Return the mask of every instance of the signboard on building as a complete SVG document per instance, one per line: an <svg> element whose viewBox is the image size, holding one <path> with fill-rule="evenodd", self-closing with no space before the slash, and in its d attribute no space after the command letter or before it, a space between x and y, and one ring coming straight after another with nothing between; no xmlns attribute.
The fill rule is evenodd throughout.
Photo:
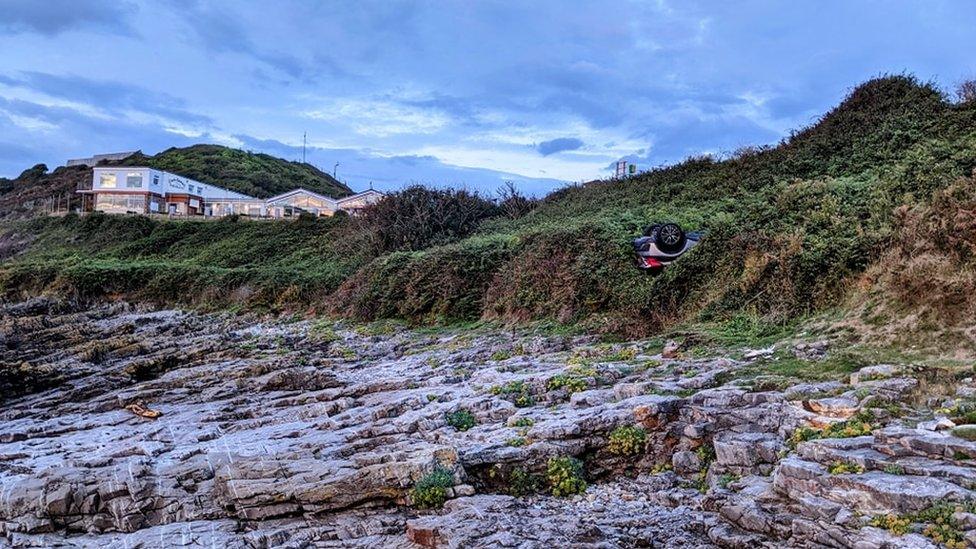
<svg viewBox="0 0 976 549"><path fill-rule="evenodd" d="M627 160L620 160L616 162L615 178L622 178L626 177L627 173Z"/></svg>

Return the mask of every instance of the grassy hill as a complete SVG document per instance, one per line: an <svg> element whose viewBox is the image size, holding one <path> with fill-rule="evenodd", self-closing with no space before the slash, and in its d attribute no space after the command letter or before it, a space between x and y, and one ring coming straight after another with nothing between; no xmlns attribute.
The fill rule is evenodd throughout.
<svg viewBox="0 0 976 549"><path fill-rule="evenodd" d="M347 186L312 165L289 161L265 154L248 152L217 145L199 144L188 147L168 149L150 157L139 153L126 159L112 164L135 166L147 166L176 173L201 181L261 198L267 198L300 187L334 197L346 196L353 193Z"/></svg>
<svg viewBox="0 0 976 549"><path fill-rule="evenodd" d="M861 85L822 119L774 146L745 150L727 159L696 158L621 181L601 181L556 191L529 214L513 220L499 215L482 220L475 231L423 246L381 251L370 245L370 228L358 220L304 221L300 223L172 223L100 216L83 219L42 219L0 226L0 258L4 241L22 243L0 267L0 291L10 297L47 290L82 297L124 296L168 302L179 301L202 305L313 309L361 319L396 318L432 322L485 318L512 321L547 319L583 324L588 328L637 336L687 321L787 323L829 310L841 311L862 326L884 327L917 315L932 322L954 302L971 311L974 268L968 217L976 208L976 193L971 176L976 165L976 103L951 103L937 89L907 76L879 78ZM701 245L654 279L634 270L629 240L650 221L665 219L708 232ZM194 280L196 292L177 291L183 280ZM939 291L925 290L931 276L939 276ZM962 334L967 316L956 316Z"/></svg>
<svg viewBox="0 0 976 549"><path fill-rule="evenodd" d="M59 204L62 209L67 209L69 205L77 207L80 203L80 197L75 193L77 189L91 184L91 170L82 166L57 168L51 173L45 164L39 164L24 171L15 179L0 178L0 219L13 219L33 216L50 210L52 204Z"/></svg>

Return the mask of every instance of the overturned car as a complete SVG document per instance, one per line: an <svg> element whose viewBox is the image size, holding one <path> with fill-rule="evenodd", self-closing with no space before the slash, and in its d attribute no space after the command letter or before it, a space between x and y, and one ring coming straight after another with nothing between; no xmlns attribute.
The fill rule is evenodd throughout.
<svg viewBox="0 0 976 549"><path fill-rule="evenodd" d="M686 232L676 223L669 222L665 223L656 223L648 226L641 237L636 238L633 242L634 249L637 256L637 265L640 269L651 272L658 272L673 261L698 244L702 236L701 232Z"/></svg>

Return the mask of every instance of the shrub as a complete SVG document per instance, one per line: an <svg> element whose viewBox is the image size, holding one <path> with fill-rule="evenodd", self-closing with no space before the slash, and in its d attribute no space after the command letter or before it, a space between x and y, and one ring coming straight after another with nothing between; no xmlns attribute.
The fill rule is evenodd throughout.
<svg viewBox="0 0 976 549"><path fill-rule="evenodd" d="M395 193L389 194L377 203L363 209L353 222L354 230L366 235L375 253L405 250L418 250L433 245L454 241L471 234L482 220L500 213L499 208L492 202L475 193L464 190L448 189L433 189L415 185Z"/></svg>
<svg viewBox="0 0 976 549"><path fill-rule="evenodd" d="M556 374L547 381L547 388L550 390L557 390L565 388L570 394L585 390L588 386L586 379L574 375L560 374Z"/></svg>
<svg viewBox="0 0 976 549"><path fill-rule="evenodd" d="M828 473L832 475L847 474L862 474L866 471L862 466L841 461L835 461L828 466Z"/></svg>
<svg viewBox="0 0 976 549"><path fill-rule="evenodd" d="M902 517L892 514L874 516L869 523L872 526L885 529L898 536L904 535L909 532L911 524L911 520L907 518Z"/></svg>
<svg viewBox="0 0 976 549"><path fill-rule="evenodd" d="M636 426L620 426L610 433L607 449L611 454L625 456L630 456L639 454L643 451L646 440L646 431L642 427Z"/></svg>
<svg viewBox="0 0 976 549"><path fill-rule="evenodd" d="M583 478L583 465L581 461L571 457L561 457L557 458L550 458L547 465L546 477L552 492L552 496L561 497L583 493L587 489L587 484Z"/></svg>
<svg viewBox="0 0 976 549"><path fill-rule="evenodd" d="M858 419L853 418L848 420L832 424L823 429L816 429L804 426L797 429L791 436L789 442L790 446L794 448L800 443L806 441L824 438L849 438L871 434L873 430L872 424Z"/></svg>
<svg viewBox="0 0 976 549"><path fill-rule="evenodd" d="M529 391L529 386L523 381L519 380L517 381L511 381L499 386L495 386L490 389L491 394L503 396L514 403L516 407L528 407L534 405L535 401Z"/></svg>
<svg viewBox="0 0 976 549"><path fill-rule="evenodd" d="M532 473L521 467L514 467L509 476L508 494L517 497L528 495L539 491L541 483L539 476Z"/></svg>
<svg viewBox="0 0 976 549"><path fill-rule="evenodd" d="M448 414L446 417L447 424L453 427L458 431L466 431L476 425L476 420L474 416L470 411L462 409Z"/></svg>
<svg viewBox="0 0 976 549"><path fill-rule="evenodd" d="M423 509L442 507L447 498L447 490L453 486L454 482L453 475L451 471L438 464L434 470L423 477L416 483L412 491L412 502L415 507Z"/></svg>
<svg viewBox="0 0 976 549"><path fill-rule="evenodd" d="M884 472L888 474L899 475L905 475L905 469L901 466L897 464L887 464L883 469Z"/></svg>

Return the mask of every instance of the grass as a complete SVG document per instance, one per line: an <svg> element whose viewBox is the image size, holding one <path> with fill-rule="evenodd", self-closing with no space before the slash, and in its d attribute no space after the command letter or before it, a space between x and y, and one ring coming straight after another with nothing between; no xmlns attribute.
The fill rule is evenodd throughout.
<svg viewBox="0 0 976 549"><path fill-rule="evenodd" d="M328 312L365 321L399 318L418 325L489 321L550 323L559 332L580 330L640 337L691 324L701 326L703 339L721 346L762 346L794 328L799 321L822 312L846 308L853 293L862 296L854 305L871 302L871 330L889 330L890 319L922 309L931 326L951 311L954 296L976 295L976 281L962 276L973 267L961 244L926 238L925 253L943 260L944 272L898 263L890 253L911 253L914 234L937 235L943 213L966 210L973 201L971 185L955 184L976 166L976 102L951 104L937 88L907 76L885 76L862 84L820 120L774 146L745 149L725 158L698 157L629 178L570 186L548 195L532 212L514 219L498 214L455 236L439 237L408 251L374 254L368 239L351 229L351 220L286 223L164 223L132 218L43 220L0 226L0 235L37 235L16 258L0 263L0 292L10 298L45 291L81 297L117 296L168 303L194 301L217 308L240 304L258 310L317 307ZM287 162L272 170L261 156L217 148L165 151L154 160L161 166L206 180L236 181L246 193L259 184L227 172L227 158L268 179L262 193L317 176L305 166ZM667 219L708 233L702 243L658 276L648 277L633 268L630 241L650 220ZM952 277L948 289L934 293L916 291L936 274ZM802 365L779 361L772 369L799 370ZM951 316L959 322L972 317L967 307ZM825 364L829 375L846 368L840 362Z"/></svg>

